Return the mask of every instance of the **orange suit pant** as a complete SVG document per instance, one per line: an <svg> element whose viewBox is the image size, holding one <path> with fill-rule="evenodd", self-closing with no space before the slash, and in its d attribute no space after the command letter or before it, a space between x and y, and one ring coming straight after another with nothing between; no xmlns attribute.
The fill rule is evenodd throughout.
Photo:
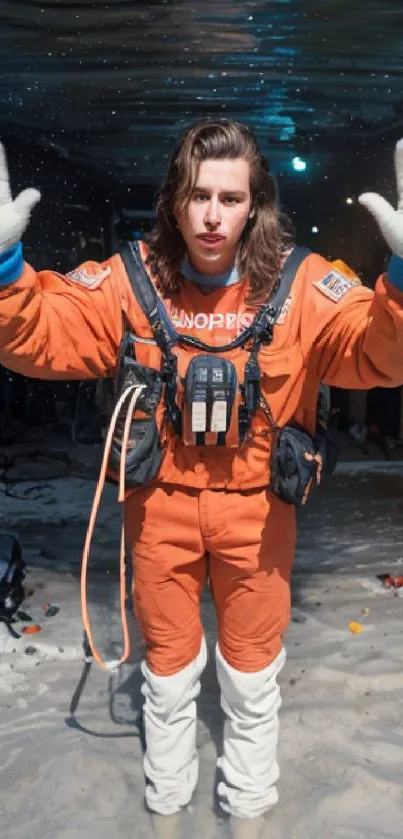
<svg viewBox="0 0 403 839"><path fill-rule="evenodd" d="M125 527L133 558L135 612L146 646L146 657L149 668L157 675L173 675L195 659L200 650L203 633L200 610L201 595L208 580L216 610L220 651L230 666L244 672L257 672L270 664L282 648L282 636L290 620L290 579L296 540L295 509L281 501L265 488L247 491L203 490L163 484L138 489L125 502Z"/></svg>

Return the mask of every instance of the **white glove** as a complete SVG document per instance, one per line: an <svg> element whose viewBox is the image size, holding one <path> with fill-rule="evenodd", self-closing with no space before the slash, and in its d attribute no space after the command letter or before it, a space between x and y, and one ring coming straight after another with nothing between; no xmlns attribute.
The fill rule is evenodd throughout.
<svg viewBox="0 0 403 839"><path fill-rule="evenodd" d="M375 219L389 247L393 253L403 259L403 138L397 142L395 150L395 166L397 185L398 203L396 211L381 195L374 193L365 193L359 196L359 202L368 209Z"/></svg>
<svg viewBox="0 0 403 839"><path fill-rule="evenodd" d="M4 147L0 142L0 254L17 244L21 239L23 234L28 226L31 212L40 199L41 196L39 191L33 188L29 188L20 193L13 201L10 189L8 169Z"/></svg>

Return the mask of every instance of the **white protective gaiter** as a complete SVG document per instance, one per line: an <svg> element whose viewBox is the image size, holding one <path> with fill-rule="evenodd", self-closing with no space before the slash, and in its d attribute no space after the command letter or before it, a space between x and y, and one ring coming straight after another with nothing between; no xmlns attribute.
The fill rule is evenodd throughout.
<svg viewBox="0 0 403 839"><path fill-rule="evenodd" d="M224 777L217 789L219 802L223 810L240 819L250 819L258 817L273 807L279 798L275 784L280 776L276 757L278 737L278 711L281 704L280 690L276 679L283 666L286 656L284 648L268 667L255 673L246 673L234 669L224 659L217 644L216 652L217 674L221 690L221 704L225 715L224 730L223 755L218 761L218 766Z"/></svg>
<svg viewBox="0 0 403 839"><path fill-rule="evenodd" d="M200 677L207 663L207 646L204 638L200 652L196 659L179 672L171 676L160 676L153 674L144 661L142 665L142 672L145 679L142 691L145 698L144 717L146 752L144 759L144 768L146 779L146 801L149 809L162 815L172 815L190 802L197 783L198 775L198 758L196 747L197 710L196 699L200 692Z"/></svg>

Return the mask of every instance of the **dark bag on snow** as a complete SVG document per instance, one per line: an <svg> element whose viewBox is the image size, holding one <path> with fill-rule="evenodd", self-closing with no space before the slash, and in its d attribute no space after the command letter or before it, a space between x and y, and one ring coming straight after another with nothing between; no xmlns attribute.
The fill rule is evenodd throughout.
<svg viewBox="0 0 403 839"><path fill-rule="evenodd" d="M7 533L0 533L0 620L9 624L21 604L25 595L23 586L23 582L25 575L25 563L22 556L22 551L20 543L15 535Z"/></svg>

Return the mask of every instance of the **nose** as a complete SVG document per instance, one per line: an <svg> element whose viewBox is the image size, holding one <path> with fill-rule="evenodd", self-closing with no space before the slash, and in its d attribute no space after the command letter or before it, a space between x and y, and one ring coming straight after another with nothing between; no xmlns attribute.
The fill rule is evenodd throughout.
<svg viewBox="0 0 403 839"><path fill-rule="evenodd" d="M211 198L206 207L205 215L204 219L206 226L215 227L219 225L221 220L220 215L219 202L217 198Z"/></svg>

